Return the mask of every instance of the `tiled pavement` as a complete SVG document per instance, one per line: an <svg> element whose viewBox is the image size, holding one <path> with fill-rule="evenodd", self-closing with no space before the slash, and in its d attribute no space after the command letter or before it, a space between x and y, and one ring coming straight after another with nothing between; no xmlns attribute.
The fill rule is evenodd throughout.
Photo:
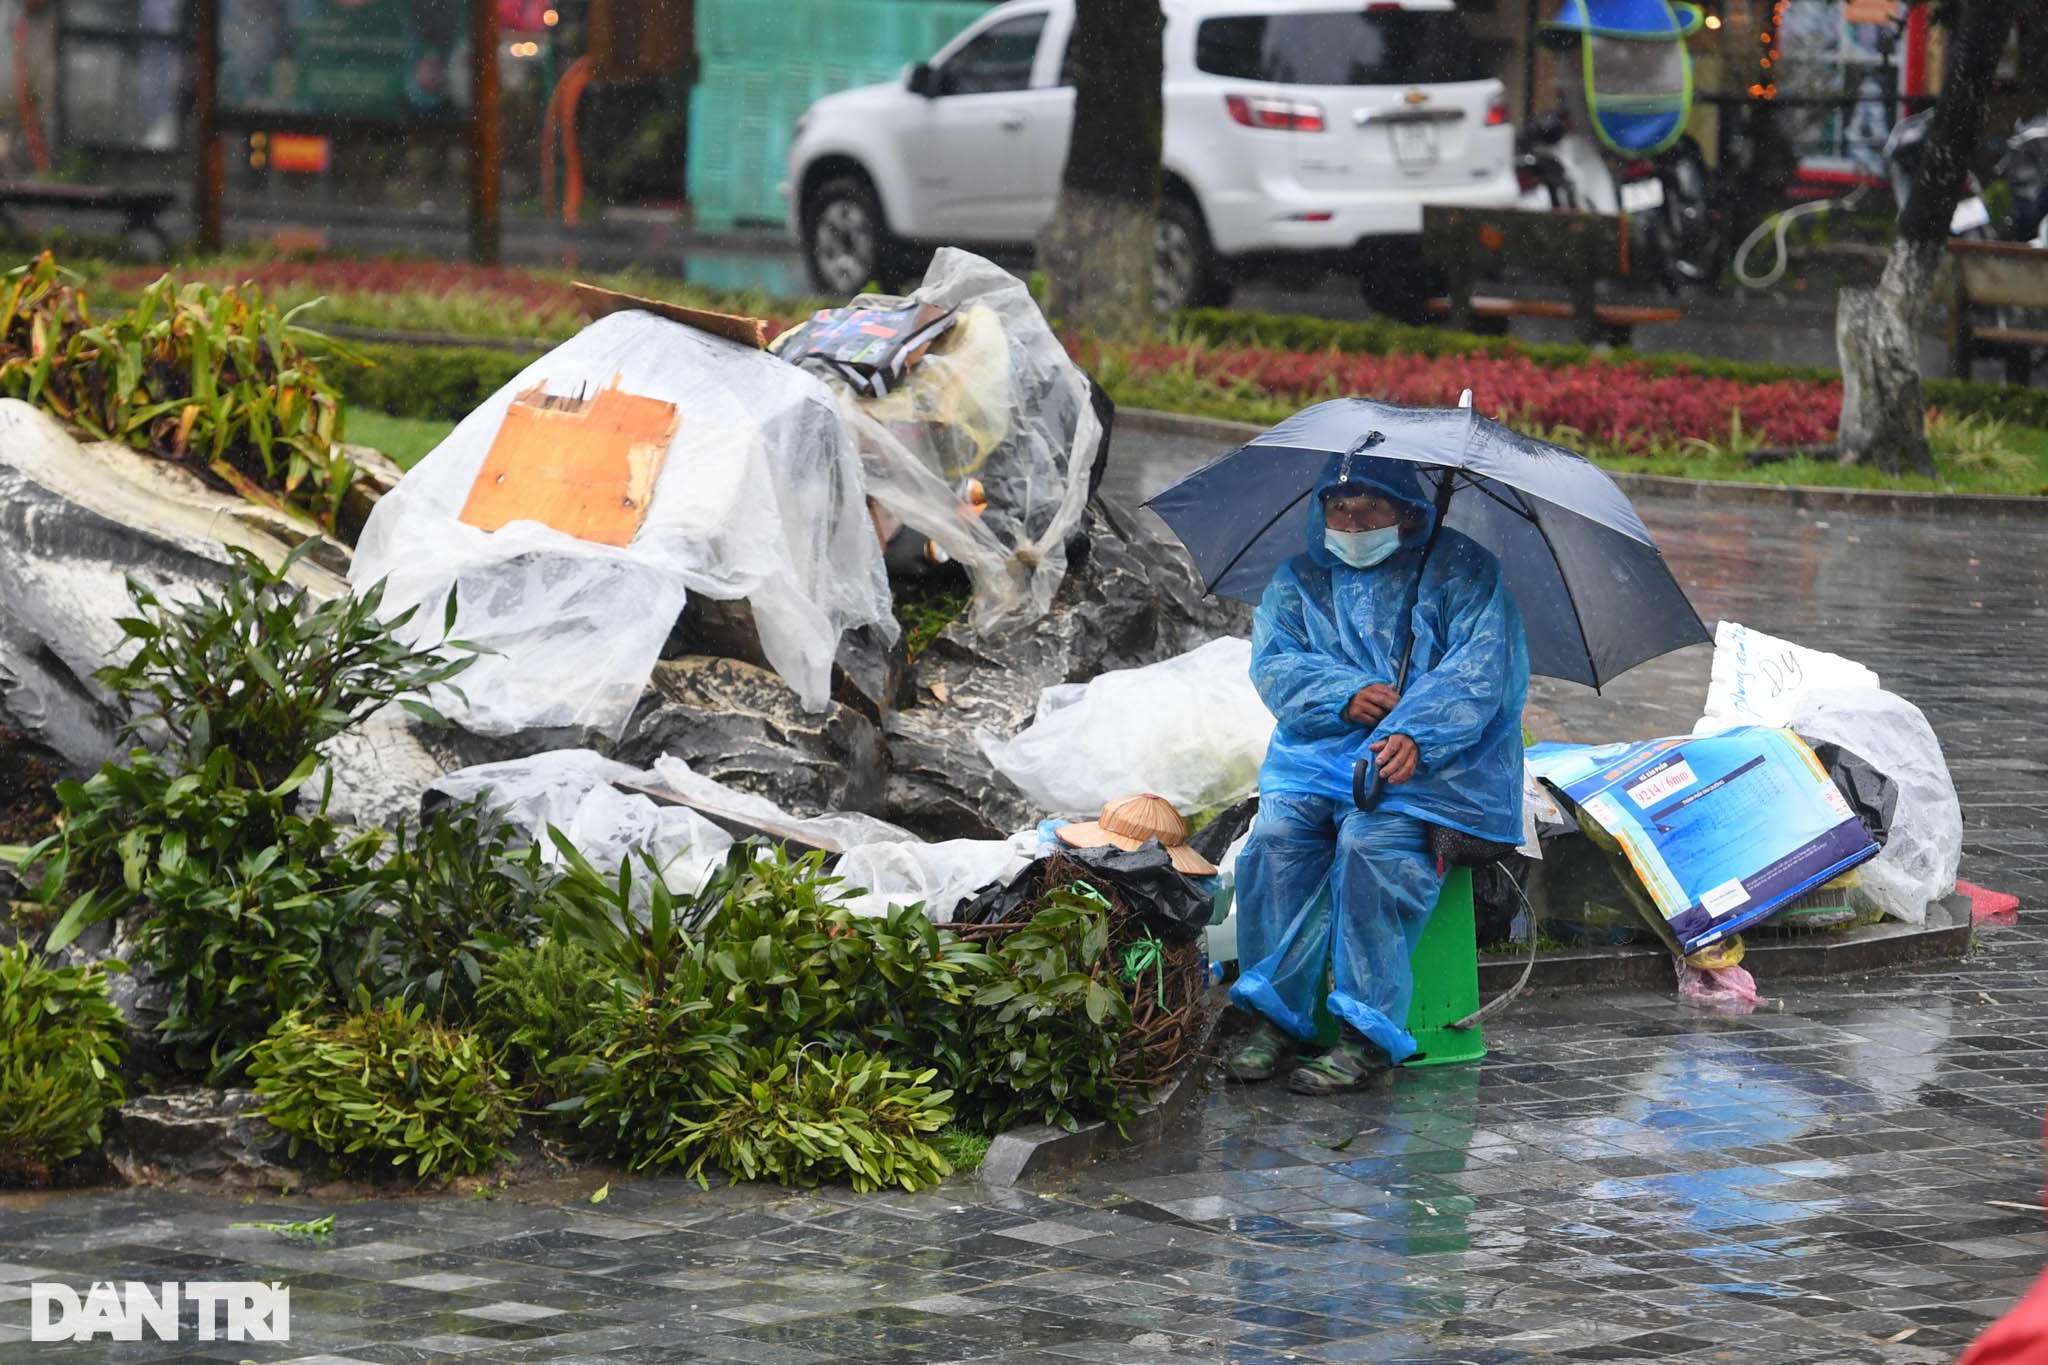
<svg viewBox="0 0 2048 1365"><path fill-rule="evenodd" d="M1829 984L1760 983L1783 1007L1741 1019L1698 1013L1655 991L1520 1002L1488 1032L1492 1054L1480 1065L1400 1074L1386 1092L1311 1102L1272 1088L1214 1088L1170 1140L1059 1182L994 1193L963 1177L919 1195L697 1188L674 1180L616 1183L604 1204L532 1191L491 1201L421 1198L341 1204L126 1192L0 1199L0 1360L926 1361L1946 1361L2048 1261L2040 1122L2048 1102L2048 933L2029 916L1960 962ZM1714 511L1654 503L1644 508L1708 620L1724 615L1862 658L1927 710L1947 744L1971 821L1964 875L2040 902L2048 867L2048 780L2040 737L2048 528ZM290 1345L29 1345L26 1283L47 1276L81 1287L93 1279L279 1279L293 1289ZM1545 686L1540 700L1586 738L1686 727L1705 672L1697 653L1644 669L1602 699ZM229 1222L337 1216L332 1247L296 1247Z"/></svg>

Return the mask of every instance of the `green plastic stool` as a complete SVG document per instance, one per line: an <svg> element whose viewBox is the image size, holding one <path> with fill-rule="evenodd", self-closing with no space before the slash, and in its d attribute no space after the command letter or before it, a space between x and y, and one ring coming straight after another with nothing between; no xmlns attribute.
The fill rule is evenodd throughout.
<svg viewBox="0 0 2048 1365"><path fill-rule="evenodd" d="M1476 933L1470 868L1449 867L1438 899L1410 961L1414 990L1405 1028L1415 1037L1421 1055L1403 1064L1408 1067L1429 1067L1476 1060L1486 1055L1482 1027L1454 1031L1447 1026L1476 1012L1480 1005L1477 975ZM1319 995L1314 1016L1319 1046L1333 1046L1339 1037L1337 1024Z"/></svg>

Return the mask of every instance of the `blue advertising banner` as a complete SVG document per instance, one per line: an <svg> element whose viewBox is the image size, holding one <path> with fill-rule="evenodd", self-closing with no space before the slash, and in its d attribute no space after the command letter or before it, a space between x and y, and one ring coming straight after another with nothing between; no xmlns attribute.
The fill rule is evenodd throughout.
<svg viewBox="0 0 2048 1365"><path fill-rule="evenodd" d="M1808 747L1787 729L1743 727L1701 737L1678 737L1600 746L1541 743L1526 751L1530 772L1560 792L1617 841L1686 954L1709 946L1875 855L1879 848Z"/></svg>

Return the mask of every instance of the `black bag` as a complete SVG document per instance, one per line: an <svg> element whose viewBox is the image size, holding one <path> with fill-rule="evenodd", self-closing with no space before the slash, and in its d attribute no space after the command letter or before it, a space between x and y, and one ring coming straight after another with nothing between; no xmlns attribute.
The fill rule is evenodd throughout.
<svg viewBox="0 0 2048 1365"><path fill-rule="evenodd" d="M959 922L980 924L1003 923L1019 916L1023 906L1040 896L1045 866L1056 858L1085 868L1090 878L1115 891L1123 904L1160 938L1170 943L1188 943L1204 932L1213 906L1213 895L1198 881L1175 868L1165 847L1155 838L1128 852L1112 846L1068 848L1033 862L1007 885L994 888L961 905L954 916Z"/></svg>

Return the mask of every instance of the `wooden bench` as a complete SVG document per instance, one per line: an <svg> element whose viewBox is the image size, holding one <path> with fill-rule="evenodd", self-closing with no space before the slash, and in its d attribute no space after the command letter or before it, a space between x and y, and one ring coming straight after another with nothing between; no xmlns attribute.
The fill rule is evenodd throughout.
<svg viewBox="0 0 2048 1365"><path fill-rule="evenodd" d="M1632 278L1627 218L1616 215L1503 208L1424 207L1424 254L1445 273L1449 296L1431 301L1429 308L1462 329L1499 328L1515 316L1576 321L1581 337L1588 342L1627 345L1634 326L1677 322L1683 313L1673 306L1601 303L1595 293L1601 281ZM1499 275L1507 266L1564 284L1568 298L1515 298L1474 293L1479 278Z"/></svg>
<svg viewBox="0 0 2048 1365"><path fill-rule="evenodd" d="M1948 335L1952 375L1968 379L1979 355L2004 357L2009 383L2029 384L2036 350L2048 348L2048 252L2023 243L1950 240L1937 289L1947 302L1949 318ZM1985 327L1972 314L1976 309L2043 310L2033 318L1998 318Z"/></svg>
<svg viewBox="0 0 2048 1365"><path fill-rule="evenodd" d="M21 227L12 210L19 208L52 208L75 211L120 214L123 234L150 239L159 253L169 251L170 239L158 221L160 215L178 201L176 193L165 190L132 190L77 184L0 180L0 221L18 231Z"/></svg>

